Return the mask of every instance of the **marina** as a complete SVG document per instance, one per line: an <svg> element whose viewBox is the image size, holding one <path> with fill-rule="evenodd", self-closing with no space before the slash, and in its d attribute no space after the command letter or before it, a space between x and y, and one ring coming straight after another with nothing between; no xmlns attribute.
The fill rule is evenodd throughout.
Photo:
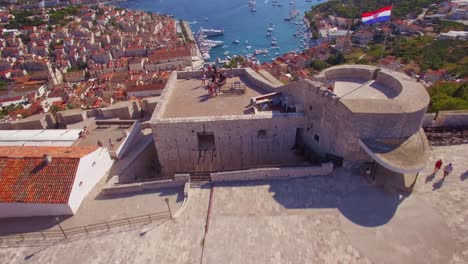
<svg viewBox="0 0 468 264"><path fill-rule="evenodd" d="M228 56L242 55L250 59L256 60L260 63L270 61L276 57L289 52L299 52L314 44L309 30L303 20L303 15L311 6L321 2L316 0L299 0L295 1L281 0L269 0L265 1L243 0L222 1L208 0L193 1L187 0L159 1L143 0L136 0L119 4L124 7L173 15L177 19L183 19L189 23L193 32L196 32L196 40L206 62L225 61ZM254 52L260 50L264 52Z"/></svg>

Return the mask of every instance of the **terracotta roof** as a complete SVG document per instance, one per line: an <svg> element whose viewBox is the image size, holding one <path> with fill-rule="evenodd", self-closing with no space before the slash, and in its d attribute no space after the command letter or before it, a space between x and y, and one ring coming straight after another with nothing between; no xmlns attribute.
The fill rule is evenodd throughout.
<svg viewBox="0 0 468 264"><path fill-rule="evenodd" d="M149 90L147 91L154 90L160 90L164 89L165 85L165 83L156 83L152 84L136 85L128 87L127 90L129 92L133 92L144 91Z"/></svg>
<svg viewBox="0 0 468 264"><path fill-rule="evenodd" d="M184 47L180 47L182 48L166 49L160 49L155 51L151 54L148 57L150 61L156 61L170 59L184 57L191 56L190 50Z"/></svg>
<svg viewBox="0 0 468 264"><path fill-rule="evenodd" d="M57 158L52 160L48 165L43 165L43 158L0 158L0 202L5 203L36 203L63 204L67 203L71 192L80 159Z"/></svg>
<svg viewBox="0 0 468 264"><path fill-rule="evenodd" d="M88 154L97 149L95 146L71 147L26 147L0 146L0 202L7 203L38 203L61 204L67 203L71 192L80 160L80 158ZM48 165L44 165L42 156L46 153L52 155L52 160Z"/></svg>
<svg viewBox="0 0 468 264"><path fill-rule="evenodd" d="M13 146L0 146L0 158L16 157L25 158L42 158L44 154L50 154L54 158L80 158L85 156L96 150L99 147L95 146L82 146L78 147L74 146L67 147L47 146L25 146L21 147Z"/></svg>

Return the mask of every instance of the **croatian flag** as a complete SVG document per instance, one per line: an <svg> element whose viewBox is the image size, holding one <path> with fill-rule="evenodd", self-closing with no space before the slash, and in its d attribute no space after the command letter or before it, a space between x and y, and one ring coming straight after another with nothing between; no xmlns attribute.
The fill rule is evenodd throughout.
<svg viewBox="0 0 468 264"><path fill-rule="evenodd" d="M363 13L362 16L362 22L365 24L371 24L389 21L391 16L392 6L388 6L380 9L376 11Z"/></svg>

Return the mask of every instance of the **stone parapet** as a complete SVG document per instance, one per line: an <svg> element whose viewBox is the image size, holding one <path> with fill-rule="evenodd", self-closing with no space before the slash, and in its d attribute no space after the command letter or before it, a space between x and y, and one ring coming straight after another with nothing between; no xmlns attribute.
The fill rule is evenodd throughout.
<svg viewBox="0 0 468 264"><path fill-rule="evenodd" d="M333 163L325 163L320 166L311 166L289 167L284 167L262 168L242 170L228 171L213 173L212 172L211 177L213 182L240 181L261 180L284 179L289 179L303 177L325 175L332 173L333 169Z"/></svg>
<svg viewBox="0 0 468 264"><path fill-rule="evenodd" d="M176 174L173 179L158 180L132 183L124 184L119 184L117 175L112 177L106 184L102 189L102 193L111 195L114 194L122 194L127 193L140 192L148 190L156 190L168 188L172 188L185 186L185 183L189 182L189 178L190 178L188 174Z"/></svg>

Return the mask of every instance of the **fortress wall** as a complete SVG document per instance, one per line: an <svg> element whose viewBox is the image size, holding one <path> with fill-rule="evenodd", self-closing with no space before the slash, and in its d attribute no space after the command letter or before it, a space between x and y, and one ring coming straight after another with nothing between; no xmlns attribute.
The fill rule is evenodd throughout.
<svg viewBox="0 0 468 264"><path fill-rule="evenodd" d="M423 122L423 126L424 128L429 127L433 127L435 124L436 113L426 113Z"/></svg>
<svg viewBox="0 0 468 264"><path fill-rule="evenodd" d="M160 119L165 110L166 105L168 100L172 94L174 87L175 83L177 80L177 72L173 71L175 72L172 72L170 77L167 82L159 99L159 102L162 102L156 105L151 118L152 122L156 122L156 120Z"/></svg>
<svg viewBox="0 0 468 264"><path fill-rule="evenodd" d="M303 104L305 118L302 126L303 130L303 140L304 144L311 148L318 154L323 156L327 153L342 157L352 159L360 150L357 136L351 122L352 114L338 99L326 95L326 89L322 88L322 84L318 82L306 81L300 81L279 88L278 90L292 96L294 103Z"/></svg>
<svg viewBox="0 0 468 264"><path fill-rule="evenodd" d="M433 122L433 126L438 127L457 127L464 128L462 127L468 128L468 111L440 111L437 116L434 123Z"/></svg>
<svg viewBox="0 0 468 264"><path fill-rule="evenodd" d="M377 83L389 88L397 95L401 93L403 88L399 80L398 80L392 76L384 72L379 72L377 78Z"/></svg>
<svg viewBox="0 0 468 264"><path fill-rule="evenodd" d="M326 163L319 166L283 167L250 169L245 170L227 171L211 173L212 182L246 181L257 180L289 179L303 177L326 175L332 173L333 167L333 163Z"/></svg>
<svg viewBox="0 0 468 264"><path fill-rule="evenodd" d="M245 68L244 76L252 83L256 86L268 92L275 92L275 88L279 87L274 85L268 82L262 77L253 70L249 68Z"/></svg>
<svg viewBox="0 0 468 264"><path fill-rule="evenodd" d="M345 67L341 67L337 69L335 69L325 70L325 77L330 80L349 79L371 80L374 72L374 70L369 68L359 68Z"/></svg>
<svg viewBox="0 0 468 264"><path fill-rule="evenodd" d="M296 128L302 124L303 115L291 115L273 118L247 118L228 120L210 120L206 118L201 118L193 122L162 122L152 125L155 140L155 144L164 175L172 175L176 172L199 171L232 170L264 165L282 165L291 164L292 160L291 150L295 143ZM215 141L215 149L200 152L198 145L198 132L213 132ZM260 134L259 130L264 130L266 134Z"/></svg>
<svg viewBox="0 0 468 264"><path fill-rule="evenodd" d="M77 109L71 109L73 110L68 110L60 112L57 113L57 118L60 123L60 124L67 125L78 123L84 121L86 118L86 112L81 110L82 109L75 110Z"/></svg>
<svg viewBox="0 0 468 264"><path fill-rule="evenodd" d="M420 110L420 111L412 113L355 113L352 117L353 128L361 138L401 138L408 137L419 131L419 130L423 123L425 116L425 109Z"/></svg>

